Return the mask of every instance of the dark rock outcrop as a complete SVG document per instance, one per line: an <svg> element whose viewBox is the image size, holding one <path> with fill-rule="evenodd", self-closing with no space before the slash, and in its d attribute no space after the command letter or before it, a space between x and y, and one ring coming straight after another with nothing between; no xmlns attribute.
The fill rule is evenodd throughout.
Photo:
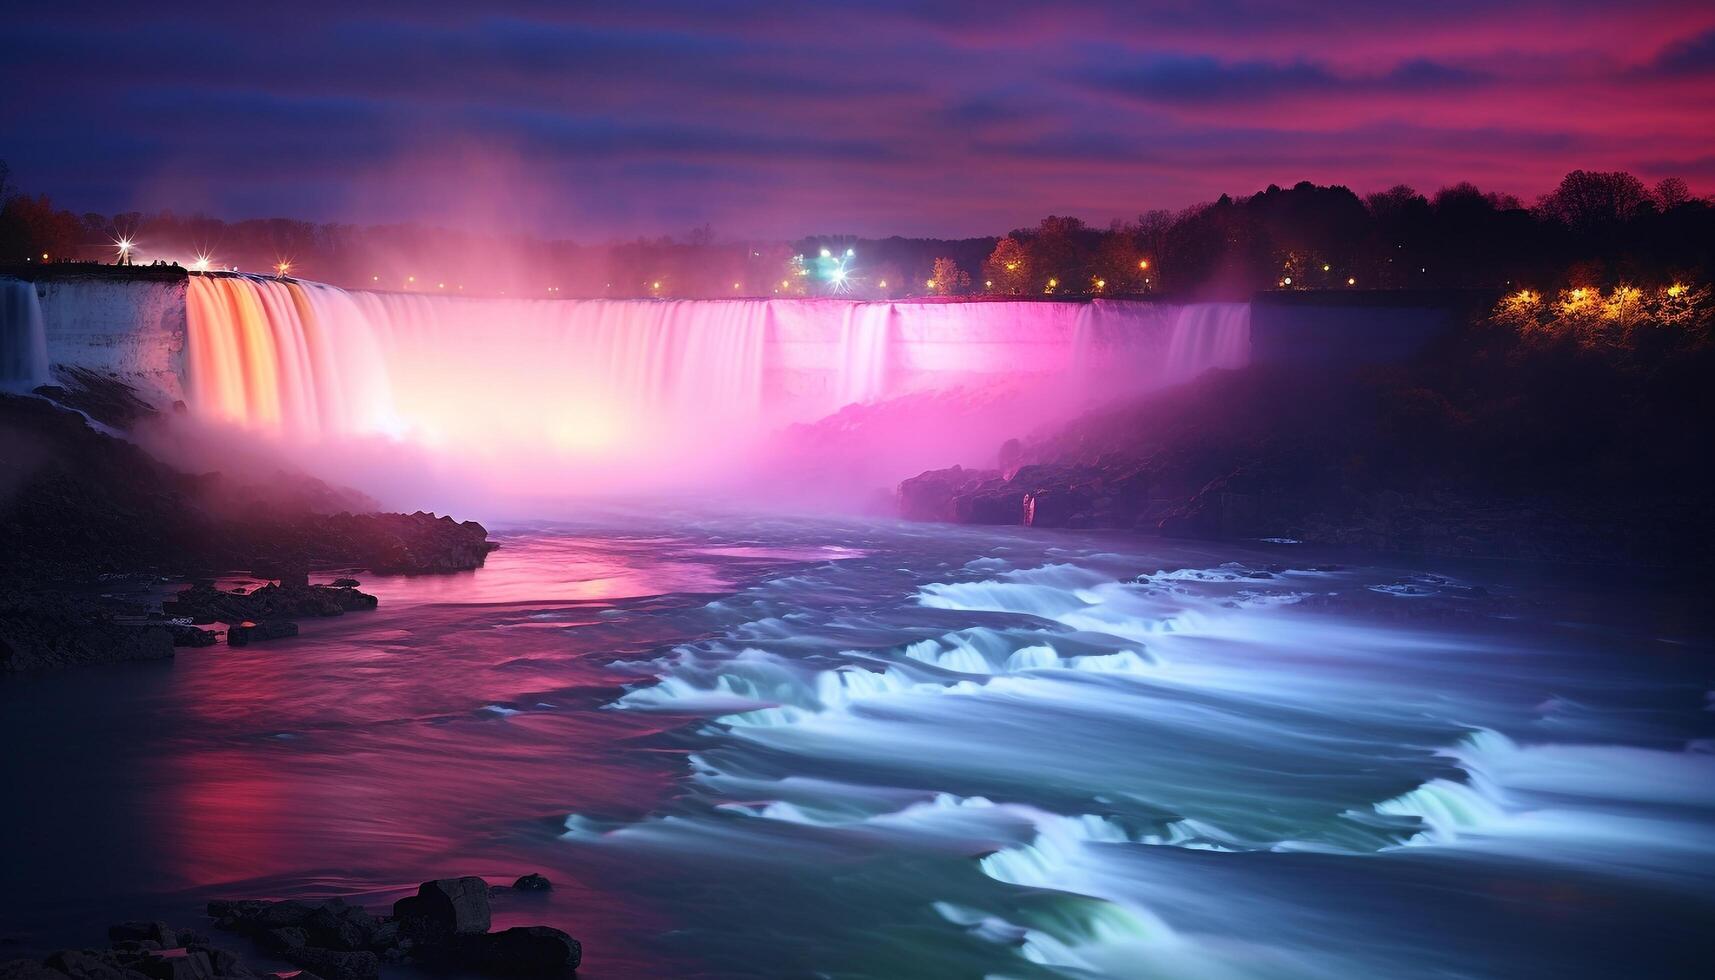
<svg viewBox="0 0 1715 980"><path fill-rule="evenodd" d="M462 959L465 964L482 972L503 975L536 975L553 974L575 970L581 962L581 944L563 931L545 926L513 927L499 932L472 937L474 941L461 944Z"/></svg>
<svg viewBox="0 0 1715 980"><path fill-rule="evenodd" d="M176 598L162 603L163 612L170 616L188 618L197 623L224 622L265 622L303 618L337 616L346 612L372 610L378 606L377 597L346 587L296 585L265 585L247 593L223 592L204 582L179 592Z"/></svg>
<svg viewBox="0 0 1715 980"><path fill-rule="evenodd" d="M513 889L523 891L547 891L552 889L552 885L549 879L538 873L531 873L520 877L513 884Z"/></svg>
<svg viewBox="0 0 1715 980"><path fill-rule="evenodd" d="M468 876L423 882L417 895L398 900L394 906L394 917L400 924L401 931L417 942L429 944L447 941L451 936L487 933L491 920L487 883L478 877Z"/></svg>
<svg viewBox="0 0 1715 980"><path fill-rule="evenodd" d="M336 899L321 902L210 901L206 910L220 928L249 935L260 947L326 980L376 980L381 963L411 962L433 967L514 976L559 976L575 970L581 959L581 944L563 931L545 926L518 927L491 934L490 888L482 878L468 876L423 882L416 894L396 901L392 918L379 918L360 908ZM523 890L547 890L547 878L533 873L519 878L514 887ZM149 923L129 923L123 927L126 936L166 934ZM124 977L93 978L89 980L138 980ZM220 976L218 957L210 963ZM199 980L175 976L161 980Z"/></svg>
<svg viewBox="0 0 1715 980"><path fill-rule="evenodd" d="M0 673L79 666L91 664L169 659L185 634L181 628L124 614L121 608L94 597L77 597L0 588Z"/></svg>

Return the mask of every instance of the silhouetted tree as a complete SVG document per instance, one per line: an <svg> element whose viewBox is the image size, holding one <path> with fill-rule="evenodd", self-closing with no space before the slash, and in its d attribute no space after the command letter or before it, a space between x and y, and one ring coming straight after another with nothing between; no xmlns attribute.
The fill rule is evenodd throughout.
<svg viewBox="0 0 1715 980"><path fill-rule="evenodd" d="M1546 216L1562 222L1574 230L1589 231L1617 224L1633 217L1641 206L1650 201L1650 196L1642 182L1629 173L1575 170L1567 174L1556 189L1539 202L1539 210Z"/></svg>
<svg viewBox="0 0 1715 980"><path fill-rule="evenodd" d="M1688 185L1683 179L1676 177L1668 177L1658 182L1653 193L1653 200L1663 212L1690 202L1692 198Z"/></svg>

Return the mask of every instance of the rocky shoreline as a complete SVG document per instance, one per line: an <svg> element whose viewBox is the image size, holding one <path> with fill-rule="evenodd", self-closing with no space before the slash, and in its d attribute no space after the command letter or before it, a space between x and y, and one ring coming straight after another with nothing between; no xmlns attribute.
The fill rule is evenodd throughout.
<svg viewBox="0 0 1715 980"><path fill-rule="evenodd" d="M369 501L299 474L277 473L263 485L239 482L218 473L184 473L162 463L136 444L100 430L82 415L43 398L0 396L0 452L13 466L0 479L0 593L0 673L169 658L176 647L213 645L221 637L201 626L226 623L225 640L233 646L294 635L297 620L376 608L377 599L355 589L354 569L384 574L435 574L475 569L495 547L482 524L426 513L352 512ZM256 588L216 590L214 580L237 573L268 583ZM176 581L191 585L163 602L155 598L161 583ZM311 585L310 573L336 581Z"/></svg>
<svg viewBox="0 0 1715 980"><path fill-rule="evenodd" d="M377 980L383 963L421 966L440 972L458 970L501 976L551 977L572 975L582 961L582 944L558 928L540 925L491 931L490 893L546 891L552 886L544 876L528 873L507 889L494 888L478 876L423 881L415 895L398 900L389 914L378 915L337 898L317 901L213 900L205 907L212 928L248 938L262 955L297 967L291 971L251 965L233 951L214 944L207 934L195 928L175 928L162 921L129 921L109 926L106 949L62 949L43 956L0 962L0 980L325 980Z"/></svg>

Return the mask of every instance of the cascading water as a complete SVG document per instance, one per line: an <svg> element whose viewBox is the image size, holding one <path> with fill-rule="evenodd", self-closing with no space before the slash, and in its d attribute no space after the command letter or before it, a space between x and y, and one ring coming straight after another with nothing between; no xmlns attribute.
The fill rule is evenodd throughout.
<svg viewBox="0 0 1715 980"><path fill-rule="evenodd" d="M892 314L891 306L876 304L854 304L846 307L842 326L839 401L848 404L872 402L885 396L887 388L888 356Z"/></svg>
<svg viewBox="0 0 1715 980"><path fill-rule="evenodd" d="M28 391L49 381L48 365L42 312L34 284L23 280L0 279L0 390Z"/></svg>
<svg viewBox="0 0 1715 980"><path fill-rule="evenodd" d="M1186 305L1176 311L1165 363L1165 380L1172 382L1187 380L1211 368L1234 368L1243 366L1250 361L1250 308L1248 304L1212 303Z"/></svg>
<svg viewBox="0 0 1715 980"><path fill-rule="evenodd" d="M313 283L234 276L192 276L188 288L187 402L200 417L311 444L380 437L426 450L437 459L508 463L507 481L556 490L576 478L664 474L702 478L731 464L786 424L815 421L844 407L925 392L991 392L1003 384L1022 417L992 418L996 425L1038 424L1083 408L1099 397L1131 393L1211 367L1241 365L1248 354L1248 310L1241 303L1185 307L1153 303L862 303L831 300L585 301L490 299L348 291ZM927 432L990 449L1003 436L986 430L964 439L946 419L918 417L898 437L883 435L876 444L898 446Z"/></svg>

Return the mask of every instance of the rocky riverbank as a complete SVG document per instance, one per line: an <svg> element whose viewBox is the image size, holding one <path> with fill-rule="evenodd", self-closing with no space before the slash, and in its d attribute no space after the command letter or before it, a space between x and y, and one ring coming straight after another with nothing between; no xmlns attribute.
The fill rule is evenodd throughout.
<svg viewBox="0 0 1715 980"><path fill-rule="evenodd" d="M7 463L0 482L0 672L171 657L175 646L207 646L219 637L197 625L228 623L227 640L236 644L296 634L295 620L374 608L377 600L352 588L356 582L310 585L310 574L334 579L359 568L382 574L444 573L477 568L495 546L482 525L427 513L402 514L351 512L370 502L300 474L280 472L264 484L244 483L218 473L186 473L165 465L137 445L94 426L82 415L41 398L0 396L0 455ZM218 592L212 580L237 571L268 583L258 588ZM153 597L162 581L184 581L194 586L162 604Z"/></svg>
<svg viewBox="0 0 1715 980"><path fill-rule="evenodd" d="M1596 348L1572 338L1526 337L1495 323L1475 324L1403 366L1338 371L1257 367L1212 373L1190 384L1126 402L1006 442L988 466L930 469L897 485L897 512L906 519L1059 528L1116 528L1166 536L1224 540L1273 539L1425 555L1672 565L1703 563L1715 537L1707 515L1715 500L1708 446L1715 437L1708 382L1715 373L1715 348L1697 334L1636 335L1634 346Z"/></svg>
<svg viewBox="0 0 1715 980"><path fill-rule="evenodd" d="M292 971L247 963L239 954L215 944L206 933L195 928L175 928L162 921L130 921L110 926L106 949L66 949L0 963L0 980L337 980L377 980L383 963L519 977L555 977L573 974L582 960L582 945L559 928L537 925L491 931L490 895L495 893L543 891L552 886L539 874L520 877L510 889L491 888L482 878L472 876L424 881L416 895L399 900L389 914L378 915L337 898L319 901L215 900L206 909L212 928L247 938L263 956L296 967Z"/></svg>

